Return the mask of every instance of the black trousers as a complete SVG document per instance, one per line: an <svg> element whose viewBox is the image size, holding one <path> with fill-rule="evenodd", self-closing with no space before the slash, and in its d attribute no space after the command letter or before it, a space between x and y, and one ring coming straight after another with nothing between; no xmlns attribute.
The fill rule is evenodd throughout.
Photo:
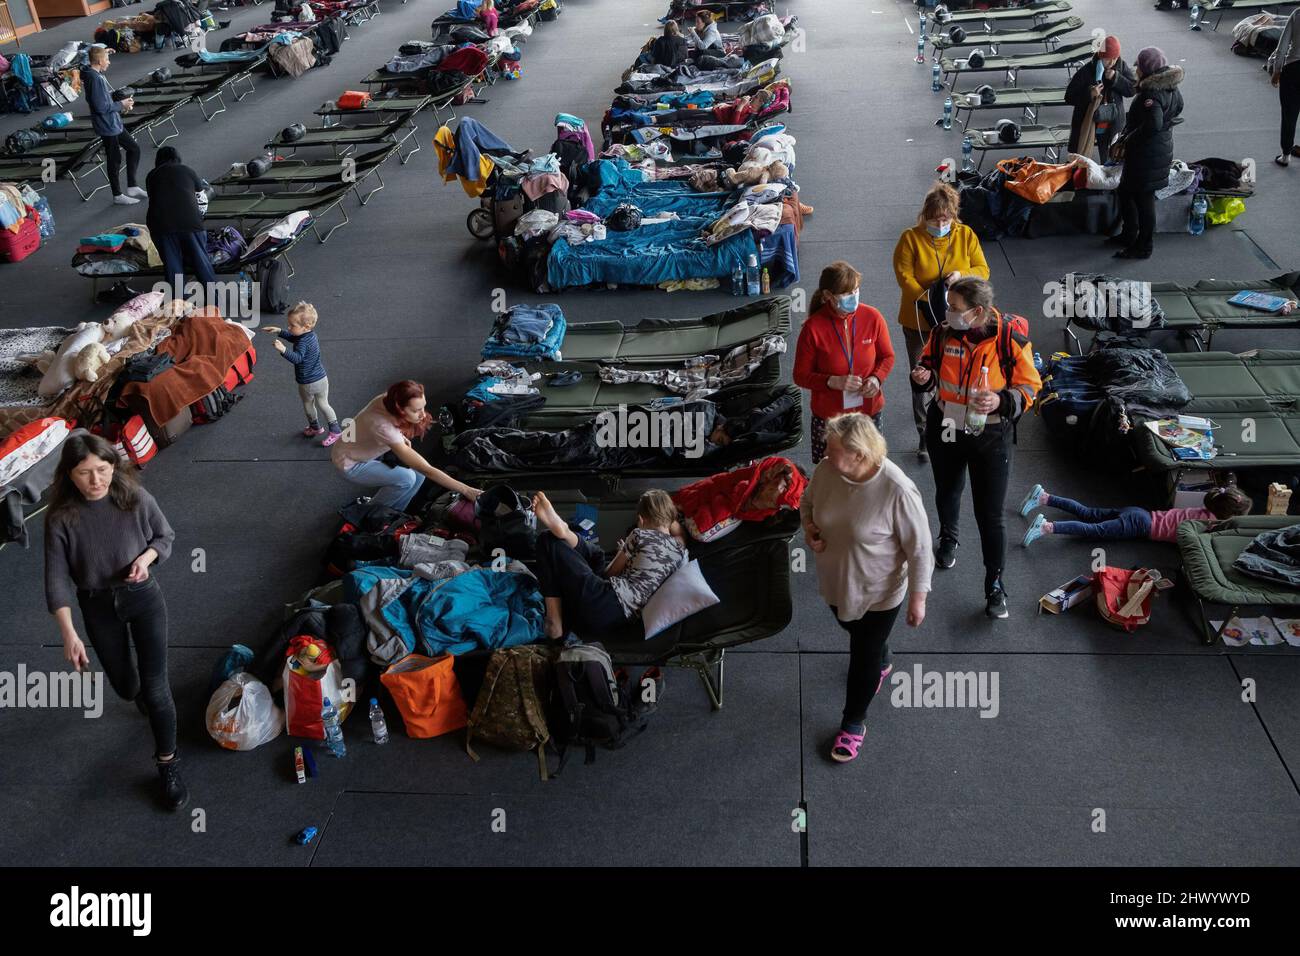
<svg viewBox="0 0 1300 956"><path fill-rule="evenodd" d="M101 136L105 151L107 174L113 195L117 196L122 194L120 175L122 152L126 157L126 171L127 187L137 187L137 172L140 156L140 149L135 139L130 133L124 131L114 136Z"/></svg>
<svg viewBox="0 0 1300 956"><path fill-rule="evenodd" d="M1120 203L1123 223L1122 236L1127 246L1140 252L1149 254L1153 248L1155 224L1155 190L1133 190L1121 185L1117 191Z"/></svg>
<svg viewBox="0 0 1300 956"><path fill-rule="evenodd" d="M151 576L145 583L108 590L78 591L78 599L87 634L112 688L123 699L132 700L142 694L154 736L157 756L173 753L176 748L176 712L167 672L167 610L160 584ZM136 660L132 661L132 644Z"/></svg>
<svg viewBox="0 0 1300 956"><path fill-rule="evenodd" d="M1004 506L1010 477L1013 428L1009 422L988 423L980 436L971 436L959 430L945 437L941 410L936 402L929 410L926 437L936 488L936 506L940 521L940 538L958 542L961 500L969 470L974 510L982 547L986 593L1001 576L1005 558L1006 542Z"/></svg>
<svg viewBox="0 0 1300 956"><path fill-rule="evenodd" d="M1283 154L1290 154L1296 144L1297 123L1300 118L1300 60L1287 65L1282 71L1279 87L1281 106L1281 149Z"/></svg>
<svg viewBox="0 0 1300 956"><path fill-rule="evenodd" d="M881 681L881 674L891 661L888 639L902 604L891 609L866 613L857 620L849 622L840 621L837 614L836 621L850 635L850 656L843 718L845 723L860 724L864 722L870 704ZM837 608L831 606L832 613L837 613Z"/></svg>
<svg viewBox="0 0 1300 956"><path fill-rule="evenodd" d="M537 561L534 569L542 596L561 599L564 626L584 637L599 637L602 633L623 626L627 618L609 580L603 576L605 560L599 548L579 536L576 549L547 531L539 534L536 547Z"/></svg>

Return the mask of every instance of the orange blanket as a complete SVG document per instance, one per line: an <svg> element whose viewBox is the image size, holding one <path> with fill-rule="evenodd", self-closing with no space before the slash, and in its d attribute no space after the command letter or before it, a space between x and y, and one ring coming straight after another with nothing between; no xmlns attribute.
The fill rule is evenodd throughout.
<svg viewBox="0 0 1300 956"><path fill-rule="evenodd" d="M170 336L157 346L156 352L171 354L174 366L148 382L131 382L122 389L121 399L133 412L148 416L155 424L164 425L191 404L201 399L221 384L231 366L251 345L249 338L240 327L222 320L218 315L196 313L176 324Z"/></svg>

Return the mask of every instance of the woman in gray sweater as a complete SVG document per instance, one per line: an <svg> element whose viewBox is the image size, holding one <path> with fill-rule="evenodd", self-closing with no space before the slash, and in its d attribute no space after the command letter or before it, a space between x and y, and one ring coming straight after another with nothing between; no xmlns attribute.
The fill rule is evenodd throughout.
<svg viewBox="0 0 1300 956"><path fill-rule="evenodd" d="M170 556L174 533L153 497L140 485L133 468L123 461L112 445L96 435L71 436L65 443L53 486L45 527L45 575L47 606L59 625L66 658L79 673L90 664L85 646L74 625L71 608L74 602L80 607L87 635L116 694L134 702L151 721L163 799L169 809L180 810L190 797L181 779L176 748L176 712L167 672L167 610L161 589L149 568ZM137 662L133 664L130 646L134 645Z"/></svg>
<svg viewBox="0 0 1300 956"><path fill-rule="evenodd" d="M888 460L885 440L868 416L849 413L833 417L826 423L827 455L817 466L799 504L806 542L815 554L820 593L850 638L849 670L842 725L831 747L831 758L842 763L855 759L864 740L867 708L891 670L888 637L906 596L908 625L916 628L923 622L934 564L928 520L918 489L902 470Z"/></svg>

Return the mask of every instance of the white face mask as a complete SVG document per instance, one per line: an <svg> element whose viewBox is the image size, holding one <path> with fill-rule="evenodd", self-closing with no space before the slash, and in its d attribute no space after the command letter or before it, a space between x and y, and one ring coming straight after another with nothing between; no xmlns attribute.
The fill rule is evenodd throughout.
<svg viewBox="0 0 1300 956"><path fill-rule="evenodd" d="M974 323L966 317L974 310L970 309L963 311L948 309L945 315L945 324L951 329L955 331L964 331L970 329Z"/></svg>

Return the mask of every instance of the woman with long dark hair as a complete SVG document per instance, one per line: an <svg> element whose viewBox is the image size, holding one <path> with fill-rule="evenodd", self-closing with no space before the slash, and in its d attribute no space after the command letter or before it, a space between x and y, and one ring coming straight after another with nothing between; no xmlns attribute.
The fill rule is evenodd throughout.
<svg viewBox="0 0 1300 956"><path fill-rule="evenodd" d="M151 566L170 556L174 533L152 495L140 485L135 471L105 439L87 433L66 440L56 474L45 524L45 576L47 604L62 634L65 657L78 672L89 666L89 657L71 616L74 602L80 607L87 636L115 693L134 702L151 722L164 804L175 811L187 804L190 795L180 777L176 741L176 712L167 672L167 609L160 585L150 572Z"/></svg>
<svg viewBox="0 0 1300 956"><path fill-rule="evenodd" d="M424 386L412 379L393 383L386 392L373 398L351 423L345 424L342 439L331 448L331 460L349 482L377 489L371 501L404 511L428 478L443 487L457 492L474 501L481 492L458 481L432 465L412 447L412 440L422 438L434 421L427 410ZM391 452L397 464L388 464L380 459Z"/></svg>

